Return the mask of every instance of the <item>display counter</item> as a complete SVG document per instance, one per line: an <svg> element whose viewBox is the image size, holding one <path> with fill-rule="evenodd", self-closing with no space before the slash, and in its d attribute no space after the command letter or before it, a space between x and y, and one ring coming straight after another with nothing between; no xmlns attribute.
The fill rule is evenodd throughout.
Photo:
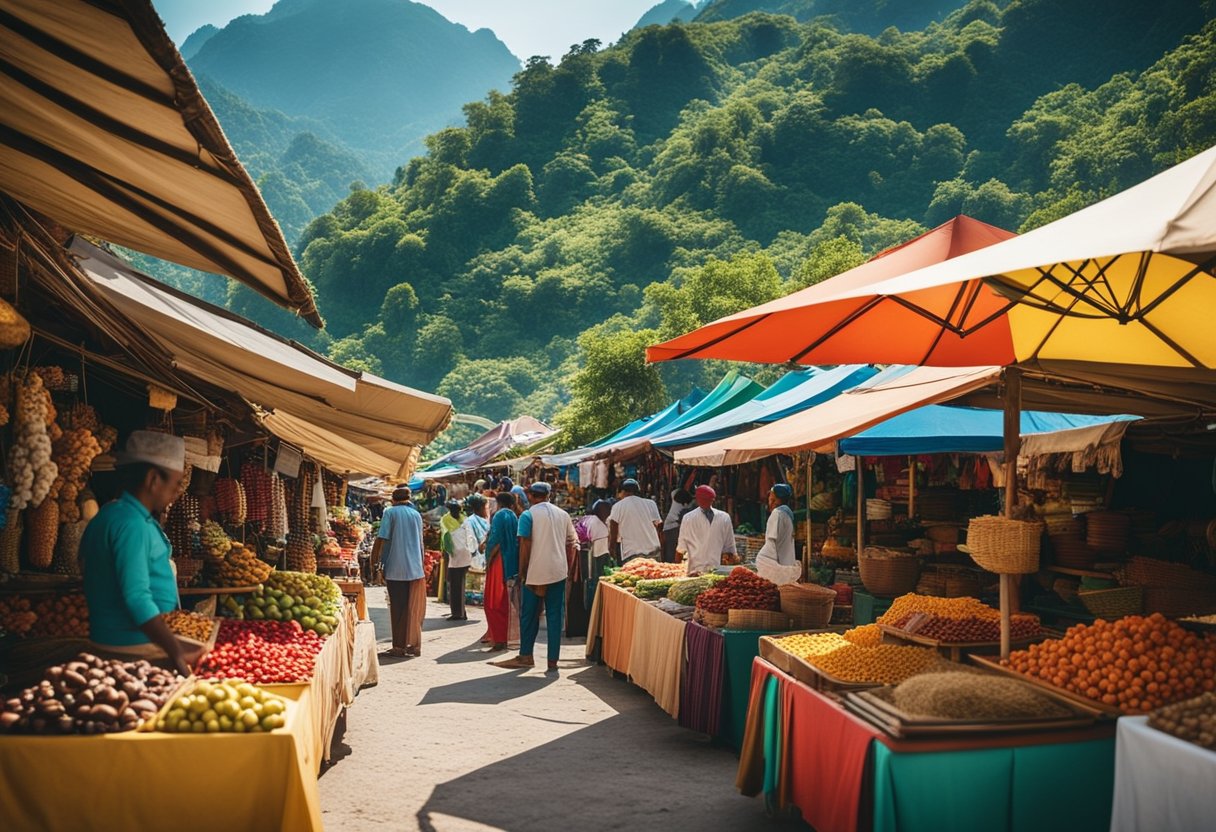
<svg viewBox="0 0 1216 832"><path fill-rule="evenodd" d="M1083 730L1023 734L981 735L964 739L897 741L847 712L836 702L758 658L753 663L751 691L737 785L745 795L765 794L767 804L778 810L796 809L819 832L866 830L950 830L981 829L1014 832L1105 832L1110 824L1114 769L1114 725L1104 722Z"/></svg>
<svg viewBox="0 0 1216 832"><path fill-rule="evenodd" d="M1111 832L1128 832L1151 829L1161 832L1183 832L1213 828L1213 787L1216 783L1216 753L1149 727L1146 717L1124 717L1118 723L1116 746L1115 778Z"/></svg>
<svg viewBox="0 0 1216 832"><path fill-rule="evenodd" d="M685 727L706 734L737 750L742 741L747 714L752 662L759 653L760 636L774 634L769 631L714 629L695 622L688 622L686 626L686 665L681 684L680 723Z"/></svg>

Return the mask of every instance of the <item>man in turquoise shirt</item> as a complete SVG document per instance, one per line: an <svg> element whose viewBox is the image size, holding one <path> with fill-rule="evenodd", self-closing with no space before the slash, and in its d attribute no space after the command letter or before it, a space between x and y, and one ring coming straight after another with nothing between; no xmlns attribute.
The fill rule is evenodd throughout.
<svg viewBox="0 0 1216 832"><path fill-rule="evenodd" d="M184 441L179 437L151 431L133 431L119 457L118 471L124 490L120 497L104 506L86 528L80 544L80 557L84 574L84 589L89 609L90 637L100 652L135 658L168 658L181 674L190 675L192 663L198 658L200 648L177 639L160 615L178 607L177 585L171 562L171 547L155 515L164 511L177 496L185 466Z"/></svg>

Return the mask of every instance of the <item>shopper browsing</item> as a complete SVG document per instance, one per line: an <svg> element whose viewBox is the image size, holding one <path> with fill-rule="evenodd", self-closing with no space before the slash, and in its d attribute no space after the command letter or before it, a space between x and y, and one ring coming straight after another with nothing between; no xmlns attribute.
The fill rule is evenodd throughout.
<svg viewBox="0 0 1216 832"><path fill-rule="evenodd" d="M685 514L681 523L679 539L677 546L677 555L688 561L687 571L689 575L697 575L712 571L721 564L723 554L736 554L733 526L730 517L726 512L713 508L713 501L717 498L714 489L706 485L700 485L695 492L696 508Z"/></svg>
<svg viewBox="0 0 1216 832"><path fill-rule="evenodd" d="M525 587L522 595L520 652L518 656L495 666L516 669L529 668L535 665L533 654L542 608L546 617L548 670L556 671L560 652L566 582L570 573L578 541L573 523L568 513L549 502L551 488L547 482L535 482L528 488L532 506L520 516L518 531L520 546L520 571Z"/></svg>
<svg viewBox="0 0 1216 832"><path fill-rule="evenodd" d="M392 506L385 510L373 550L373 562L382 562L389 603L389 614L393 645L388 655L399 657L421 655L421 632L426 609L426 590L423 563L423 524L421 515L412 504L412 491L407 487L402 486L393 491Z"/></svg>
<svg viewBox="0 0 1216 832"><path fill-rule="evenodd" d="M621 486L622 498L612 506L609 522L609 551L618 552L622 563L636 557L655 557L660 551L659 531L664 523L654 500L641 497L639 483L633 478L624 480Z"/></svg>
<svg viewBox="0 0 1216 832"><path fill-rule="evenodd" d="M489 522L486 518L487 501L480 493L474 493L467 498L467 515L460 527L450 533L451 548L448 571L448 591L450 611L449 621L468 621L465 608L466 578L475 555L483 551L489 528Z"/></svg>
<svg viewBox="0 0 1216 832"><path fill-rule="evenodd" d="M783 483L773 485L768 496L768 502L770 513L766 527L765 542L758 554L758 558L769 558L784 566L793 566L796 561L794 542L794 515L790 504L793 499L793 492L790 485Z"/></svg>
<svg viewBox="0 0 1216 832"><path fill-rule="evenodd" d="M497 494L497 502L500 507L493 516L487 541L487 569L484 602L491 651L507 650L509 642L518 640L520 599L518 541L518 518L515 511L515 496L508 491Z"/></svg>

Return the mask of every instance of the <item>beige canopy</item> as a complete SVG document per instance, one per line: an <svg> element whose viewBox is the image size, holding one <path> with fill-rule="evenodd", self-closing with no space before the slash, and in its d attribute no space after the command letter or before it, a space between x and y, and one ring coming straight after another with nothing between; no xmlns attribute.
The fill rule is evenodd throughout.
<svg viewBox="0 0 1216 832"><path fill-rule="evenodd" d="M390 471L364 472L396 474L406 460L417 458L417 447L429 443L450 422L452 407L447 399L407 388L369 374L363 374L340 367L296 343L287 341L233 314L166 287L135 271L127 263L78 237L68 247L86 278L121 315L140 326L145 335L165 351L177 369L237 394L268 411L290 415L321 430L343 438L379 456L397 461Z"/></svg>
<svg viewBox="0 0 1216 832"><path fill-rule="evenodd" d="M911 367L891 368L867 382L819 405L772 423L731 437L675 451L674 457L679 464L715 466L740 464L775 454L807 450L827 451L834 448L836 440L851 436L891 417L923 405L947 401L991 384L999 378L1002 368L990 366L963 368Z"/></svg>
<svg viewBox="0 0 1216 832"><path fill-rule="evenodd" d="M0 190L67 227L190 267L235 278L320 327L321 321L310 291L293 260L281 232L147 0L115 0L103 3L80 0L0 0Z"/></svg>
<svg viewBox="0 0 1216 832"><path fill-rule="evenodd" d="M335 473L347 475L360 474L379 476L399 481L408 480L412 475L418 460L418 447L405 460L394 460L376 453L359 444L284 411L265 411L254 406L255 416L268 431L284 441L300 447L310 456Z"/></svg>

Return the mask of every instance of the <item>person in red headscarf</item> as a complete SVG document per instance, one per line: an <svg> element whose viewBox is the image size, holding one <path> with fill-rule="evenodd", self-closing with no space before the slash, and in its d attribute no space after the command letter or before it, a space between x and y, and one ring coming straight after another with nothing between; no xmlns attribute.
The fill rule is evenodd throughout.
<svg viewBox="0 0 1216 832"><path fill-rule="evenodd" d="M687 512L681 521L679 538L677 544L677 556L688 561L688 575L698 575L711 571L721 564L723 554L736 554L733 525L730 516L725 512L712 507L717 493L708 485L697 486L694 496L697 507Z"/></svg>

